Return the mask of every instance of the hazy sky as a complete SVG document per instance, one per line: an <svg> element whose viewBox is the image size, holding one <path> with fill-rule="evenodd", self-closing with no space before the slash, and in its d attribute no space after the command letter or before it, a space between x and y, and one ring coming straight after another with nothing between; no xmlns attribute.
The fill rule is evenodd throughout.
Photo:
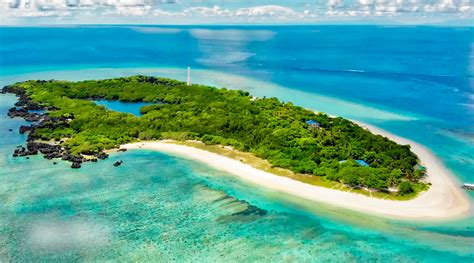
<svg viewBox="0 0 474 263"><path fill-rule="evenodd" d="M474 25L474 0L317 0L313 1L291 0L251 0L238 1L234 0L87 0L0 0L1 10L0 23L5 24L74 24L78 23L99 24L108 24L112 23L129 24L143 23L150 24L276 24L353 23L390 24L453 24Z"/></svg>

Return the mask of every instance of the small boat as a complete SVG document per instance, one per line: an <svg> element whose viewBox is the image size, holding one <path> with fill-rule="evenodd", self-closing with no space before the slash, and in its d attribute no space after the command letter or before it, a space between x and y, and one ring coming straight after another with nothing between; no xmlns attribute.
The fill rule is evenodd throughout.
<svg viewBox="0 0 474 263"><path fill-rule="evenodd" d="M465 182L462 186L463 189L470 190L474 190L474 184L466 183Z"/></svg>

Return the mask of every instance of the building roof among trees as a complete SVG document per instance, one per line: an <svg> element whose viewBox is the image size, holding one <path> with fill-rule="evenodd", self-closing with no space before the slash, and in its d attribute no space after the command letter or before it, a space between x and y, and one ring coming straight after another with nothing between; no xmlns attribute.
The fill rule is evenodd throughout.
<svg viewBox="0 0 474 263"><path fill-rule="evenodd" d="M359 165L364 166L369 166L369 164L363 160L355 160Z"/></svg>
<svg viewBox="0 0 474 263"><path fill-rule="evenodd" d="M311 120L306 121L306 124L311 125L320 125L320 123L316 121L311 119Z"/></svg>

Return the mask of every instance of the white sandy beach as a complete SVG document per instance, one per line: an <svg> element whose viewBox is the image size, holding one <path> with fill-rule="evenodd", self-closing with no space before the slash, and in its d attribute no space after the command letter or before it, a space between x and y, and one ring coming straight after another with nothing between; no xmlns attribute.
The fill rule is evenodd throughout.
<svg viewBox="0 0 474 263"><path fill-rule="evenodd" d="M150 142L144 142L122 145L122 148L133 149L149 149L192 159L206 164L214 168L230 173L246 181L256 185L310 200L354 210L386 217L400 219L420 219L441 220L465 217L473 213L470 201L448 169L426 148L419 144L404 138L397 136L375 127L363 123L355 122L361 126L368 129L373 133L383 135L400 144L410 144L413 152L417 154L422 164L428 169L428 181L432 184L429 190L422 193L414 199L407 201L401 201L387 200L369 197L361 194L352 193L311 185L285 177L276 175L260 170L238 161L221 155L200 149L164 141Z"/></svg>

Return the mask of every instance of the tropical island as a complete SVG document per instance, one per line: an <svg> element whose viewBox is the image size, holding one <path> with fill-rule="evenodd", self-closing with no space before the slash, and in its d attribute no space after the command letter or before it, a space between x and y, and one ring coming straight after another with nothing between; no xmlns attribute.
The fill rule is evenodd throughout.
<svg viewBox="0 0 474 263"><path fill-rule="evenodd" d="M178 141L198 141L208 145L220 145L230 147L240 152L246 152L265 160L272 166L325 181L334 182L356 189L366 189L394 196L414 196L429 186L423 182L424 168L418 164L418 158L410 149L410 145L400 145L383 136L376 135L354 123L341 117L331 117L322 113L317 113L274 98L254 98L246 91L221 89L199 85L190 85L176 80L144 76L75 82L61 81L27 81L4 87L3 92L15 93L20 99L8 114L13 117L21 117L34 122L29 126L21 126L20 133L28 132L28 145L15 151L14 156L24 156L41 152L48 159L60 158L72 162L72 168L79 168L82 162L108 158L104 150L117 148L121 145L141 141L173 140ZM129 102L149 102L153 104L140 108L140 116L110 110L93 102L100 99ZM45 113L30 112L43 109Z"/></svg>

